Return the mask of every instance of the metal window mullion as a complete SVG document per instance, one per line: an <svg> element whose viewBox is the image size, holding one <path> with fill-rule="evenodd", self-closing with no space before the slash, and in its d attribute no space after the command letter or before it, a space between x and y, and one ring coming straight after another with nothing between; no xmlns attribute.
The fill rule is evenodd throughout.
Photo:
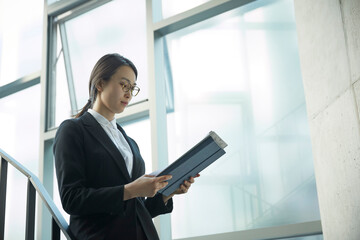
<svg viewBox="0 0 360 240"><path fill-rule="evenodd" d="M0 239L4 239L5 221L6 200L6 194L7 180L7 176L8 162L0 156L1 161L0 164Z"/></svg>
<svg viewBox="0 0 360 240"><path fill-rule="evenodd" d="M77 112L78 106L77 108L77 103L75 89L73 78L71 63L70 56L69 48L66 30L65 23L60 23L59 26L61 42L62 42L62 46L64 59L65 68L67 79L70 102L71 106L72 114L75 114Z"/></svg>
<svg viewBox="0 0 360 240"><path fill-rule="evenodd" d="M18 92L25 89L33 86L40 83L40 72L36 72L36 73L31 74L18 79L10 83L0 87L0 99L10 95Z"/></svg>
<svg viewBox="0 0 360 240"><path fill-rule="evenodd" d="M154 36L156 35L153 30L153 19L158 19L161 17L161 13L158 9L161 7L161 0L146 0L147 43L148 55L148 68L149 90L149 111L151 130L152 162L153 170L156 170L168 165L167 138L166 108L165 91L164 64L163 44L161 36ZM155 219L155 225L159 233L160 239L171 239L171 219L169 215L161 215ZM153 9L157 10L154 14ZM152 15L157 14L157 17Z"/></svg>
<svg viewBox="0 0 360 240"><path fill-rule="evenodd" d="M52 17L48 17L47 47L47 69L46 76L47 74L46 82L47 80L46 87L47 87L46 92L45 102L46 106L46 122L44 131L46 132L47 129L55 125L55 118L56 96L56 63L57 59L56 55L57 37L57 30L56 26Z"/></svg>
<svg viewBox="0 0 360 240"><path fill-rule="evenodd" d="M164 36L171 33L182 29L200 22L231 10L245 5L256 0L213 0L199 6L179 14L173 16L158 22L154 23L153 28L154 31Z"/></svg>
<svg viewBox="0 0 360 240"><path fill-rule="evenodd" d="M28 179L27 192L27 196L26 215L26 224L25 239L28 240L32 240L34 239L35 225L35 207L36 193L35 189L30 180L31 179Z"/></svg>
<svg viewBox="0 0 360 240"><path fill-rule="evenodd" d="M47 7L47 11L49 16L56 16L65 12L73 9L89 1L87 0L69 0L65 1L58 1L52 4ZM45 4L47 4L46 2Z"/></svg>
<svg viewBox="0 0 360 240"><path fill-rule="evenodd" d="M166 37L163 37L163 43L164 61L164 65L166 77L165 81L166 93L166 98L167 104L166 109L167 107L167 113L173 112L174 110L174 95L173 80L173 76L170 61L169 52L168 48L167 41Z"/></svg>
<svg viewBox="0 0 360 240"><path fill-rule="evenodd" d="M70 20L79 16L103 5L114 0L88 0L86 1L85 1L81 4L67 12L63 12L63 14L59 15L56 16L56 22L58 23L62 23Z"/></svg>

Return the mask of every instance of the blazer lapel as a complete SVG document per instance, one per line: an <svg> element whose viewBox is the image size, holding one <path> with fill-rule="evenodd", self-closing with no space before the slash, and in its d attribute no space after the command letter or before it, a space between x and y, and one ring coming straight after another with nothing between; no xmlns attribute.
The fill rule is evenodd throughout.
<svg viewBox="0 0 360 240"><path fill-rule="evenodd" d="M112 158L116 163L119 166L120 170L125 177L130 183L131 179L130 176L126 167L125 161L123 157L118 149L106 133L102 127L90 113L87 112L81 117L84 123L84 125L93 136L94 138L98 140L101 145L107 150L112 157Z"/></svg>
<svg viewBox="0 0 360 240"><path fill-rule="evenodd" d="M133 156L133 164L132 175L133 181L137 176L141 175L136 172L138 171L140 166L139 165L140 161L136 159L138 158L136 157L140 154L139 153L134 146L134 145L133 141L131 141L123 129L118 123L117 126L117 127L120 132L121 132L128 143L131 149Z"/></svg>

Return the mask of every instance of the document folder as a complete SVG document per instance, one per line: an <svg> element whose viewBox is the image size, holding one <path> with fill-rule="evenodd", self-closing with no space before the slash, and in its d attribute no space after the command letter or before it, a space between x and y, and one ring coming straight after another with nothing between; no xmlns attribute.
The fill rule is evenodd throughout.
<svg viewBox="0 0 360 240"><path fill-rule="evenodd" d="M172 175L172 179L168 180L168 185L164 188L158 191L166 196L168 196L181 186L184 181L197 174L214 162L219 158L226 153L224 149L227 145L215 132L211 131L206 137L197 144L178 159L162 171L157 171L150 174L156 176L168 175Z"/></svg>

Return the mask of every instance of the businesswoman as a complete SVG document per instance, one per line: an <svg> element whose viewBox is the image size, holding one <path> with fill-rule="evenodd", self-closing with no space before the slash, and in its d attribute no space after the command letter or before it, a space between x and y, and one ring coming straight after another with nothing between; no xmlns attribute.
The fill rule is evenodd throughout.
<svg viewBox="0 0 360 240"><path fill-rule="evenodd" d="M92 71L89 84L89 100L82 110L72 119L65 120L59 127L57 131L53 148L55 159L56 172L61 201L64 209L70 216L70 229L76 239L117 240L121 239L148 240L159 239L152 218L162 214L170 213L173 208L172 197L176 194L186 193L193 182L194 177L184 182L174 193L166 197L157 192L167 185L170 175L156 177L145 174L145 166L136 142L128 136L122 128L116 123L115 114L123 112L134 95L135 97L140 89L136 86L137 70L132 62L119 54L108 54L99 59Z"/></svg>

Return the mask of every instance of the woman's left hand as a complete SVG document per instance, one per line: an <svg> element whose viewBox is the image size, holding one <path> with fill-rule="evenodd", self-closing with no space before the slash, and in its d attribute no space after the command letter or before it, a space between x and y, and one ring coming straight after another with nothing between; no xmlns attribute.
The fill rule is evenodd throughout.
<svg viewBox="0 0 360 240"><path fill-rule="evenodd" d="M192 184L195 182L195 178L199 177L201 175L199 174L198 174L193 177L190 177L189 180L184 181L184 183L180 185L180 187L171 194L168 196L163 196L163 199L165 203L171 198L175 195L177 195L187 193Z"/></svg>
<svg viewBox="0 0 360 240"><path fill-rule="evenodd" d="M184 181L184 183L180 185L180 187L176 190L174 191L173 195L177 195L187 193L192 184L195 182L195 178L199 177L201 175L199 174L195 175L197 176L191 177L190 178L190 179L186 181Z"/></svg>

